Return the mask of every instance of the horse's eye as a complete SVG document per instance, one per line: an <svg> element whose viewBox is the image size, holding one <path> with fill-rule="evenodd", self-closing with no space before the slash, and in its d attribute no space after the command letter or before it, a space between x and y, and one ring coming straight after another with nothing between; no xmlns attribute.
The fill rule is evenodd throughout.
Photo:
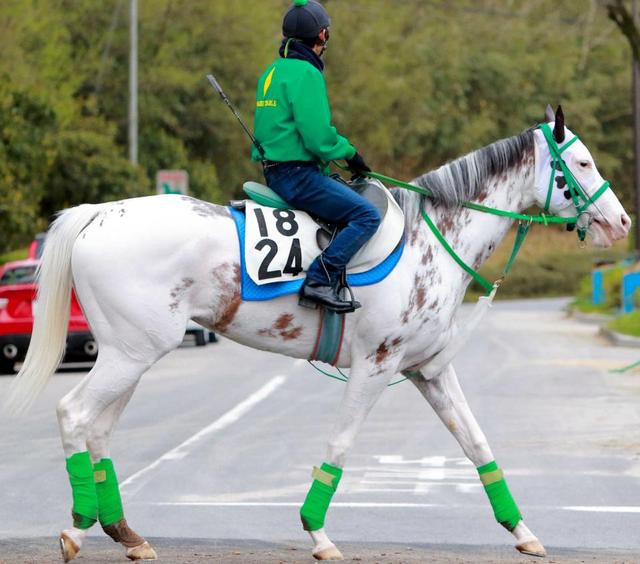
<svg viewBox="0 0 640 564"><path fill-rule="evenodd" d="M591 164L589 161L580 161L579 164L580 167L583 168L590 168Z"/></svg>

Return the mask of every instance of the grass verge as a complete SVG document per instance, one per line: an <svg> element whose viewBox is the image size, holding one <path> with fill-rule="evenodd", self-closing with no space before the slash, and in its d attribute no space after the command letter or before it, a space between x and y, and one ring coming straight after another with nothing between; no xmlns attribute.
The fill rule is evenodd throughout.
<svg viewBox="0 0 640 564"><path fill-rule="evenodd" d="M640 311L634 311L634 312L618 316L607 324L607 328L618 333L638 337L640 337Z"/></svg>

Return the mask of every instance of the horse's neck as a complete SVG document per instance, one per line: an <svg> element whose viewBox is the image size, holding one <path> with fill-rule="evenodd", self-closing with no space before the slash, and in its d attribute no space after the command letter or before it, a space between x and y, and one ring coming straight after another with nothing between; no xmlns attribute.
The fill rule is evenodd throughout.
<svg viewBox="0 0 640 564"><path fill-rule="evenodd" d="M488 259L507 234L513 222L511 219L477 211L462 207L454 207L448 208L427 203L426 211L432 218L455 252L470 266L476 270ZM535 164L533 155L526 155L521 163L503 174L489 179L486 186L473 201L488 207L515 212L521 212L535 203L534 188ZM414 238L414 244L423 247L435 244L435 238L420 216L417 220L422 224L417 231L418 236ZM460 267L456 267L460 282L466 286L470 280ZM419 270L432 266L423 262L416 265ZM454 283L457 279L446 282Z"/></svg>

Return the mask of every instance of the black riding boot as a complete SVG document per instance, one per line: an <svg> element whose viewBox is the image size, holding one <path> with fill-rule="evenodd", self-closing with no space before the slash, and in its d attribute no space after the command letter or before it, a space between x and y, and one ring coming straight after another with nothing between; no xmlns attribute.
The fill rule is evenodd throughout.
<svg viewBox="0 0 640 564"><path fill-rule="evenodd" d="M348 313L354 311L362 305L355 300L351 301L345 300L341 298L336 287L328 284L320 283L314 280L306 279L300 291L300 295L299 304L304 307L316 308L319 304L327 309L341 313Z"/></svg>

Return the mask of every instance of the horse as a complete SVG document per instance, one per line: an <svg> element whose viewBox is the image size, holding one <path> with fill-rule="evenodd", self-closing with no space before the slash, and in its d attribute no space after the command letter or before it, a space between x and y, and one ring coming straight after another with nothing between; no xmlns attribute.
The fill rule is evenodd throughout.
<svg viewBox="0 0 640 564"><path fill-rule="evenodd" d="M241 300L241 261L236 229L228 208L179 195L162 195L98 204L84 204L61 212L50 228L38 276L39 288L35 323L26 359L10 390L6 404L14 413L27 408L56 369L64 352L71 292L74 288L100 349L93 369L57 404L57 414L73 497L73 526L62 531L59 540L65 562L77 556L88 529L98 521L111 538L124 546L129 560L157 558L153 547L130 527L125 518L109 446L111 432L144 373L157 361L180 344L190 319L228 338L254 348L303 359L308 358L316 340L318 313L298 306L297 296L286 296L263 303ZM433 371L431 364L460 331L454 319L471 278L445 250L420 216L426 212L461 258L477 270L511 229L513 218L479 212L461 204L468 201L511 212L521 212L537 205L562 218L577 215L575 201L565 192L556 162L549 159L548 141L539 128L531 128L463 156L415 179L411 184L430 190L430 197L394 188L394 196L405 214L405 247L397 266L382 282L357 289L362 308L346 316L344 340L336 366L351 369L327 449L326 462L312 470L313 482L301 510L301 519L313 542L312 555L319 560L343 559L325 531L324 518L357 434L379 396L396 374L405 374L438 415L477 470L498 522L513 534L518 552L544 557L544 546L523 521L487 440L468 405L450 361ZM577 138L563 147L564 164L589 197L580 213L585 229L597 246L606 247L627 235L632 222L612 190L597 190L604 182L587 147ZM547 109L546 120L558 145L574 135L565 126L561 108L555 115ZM590 200L599 191L597 202Z"/></svg>

